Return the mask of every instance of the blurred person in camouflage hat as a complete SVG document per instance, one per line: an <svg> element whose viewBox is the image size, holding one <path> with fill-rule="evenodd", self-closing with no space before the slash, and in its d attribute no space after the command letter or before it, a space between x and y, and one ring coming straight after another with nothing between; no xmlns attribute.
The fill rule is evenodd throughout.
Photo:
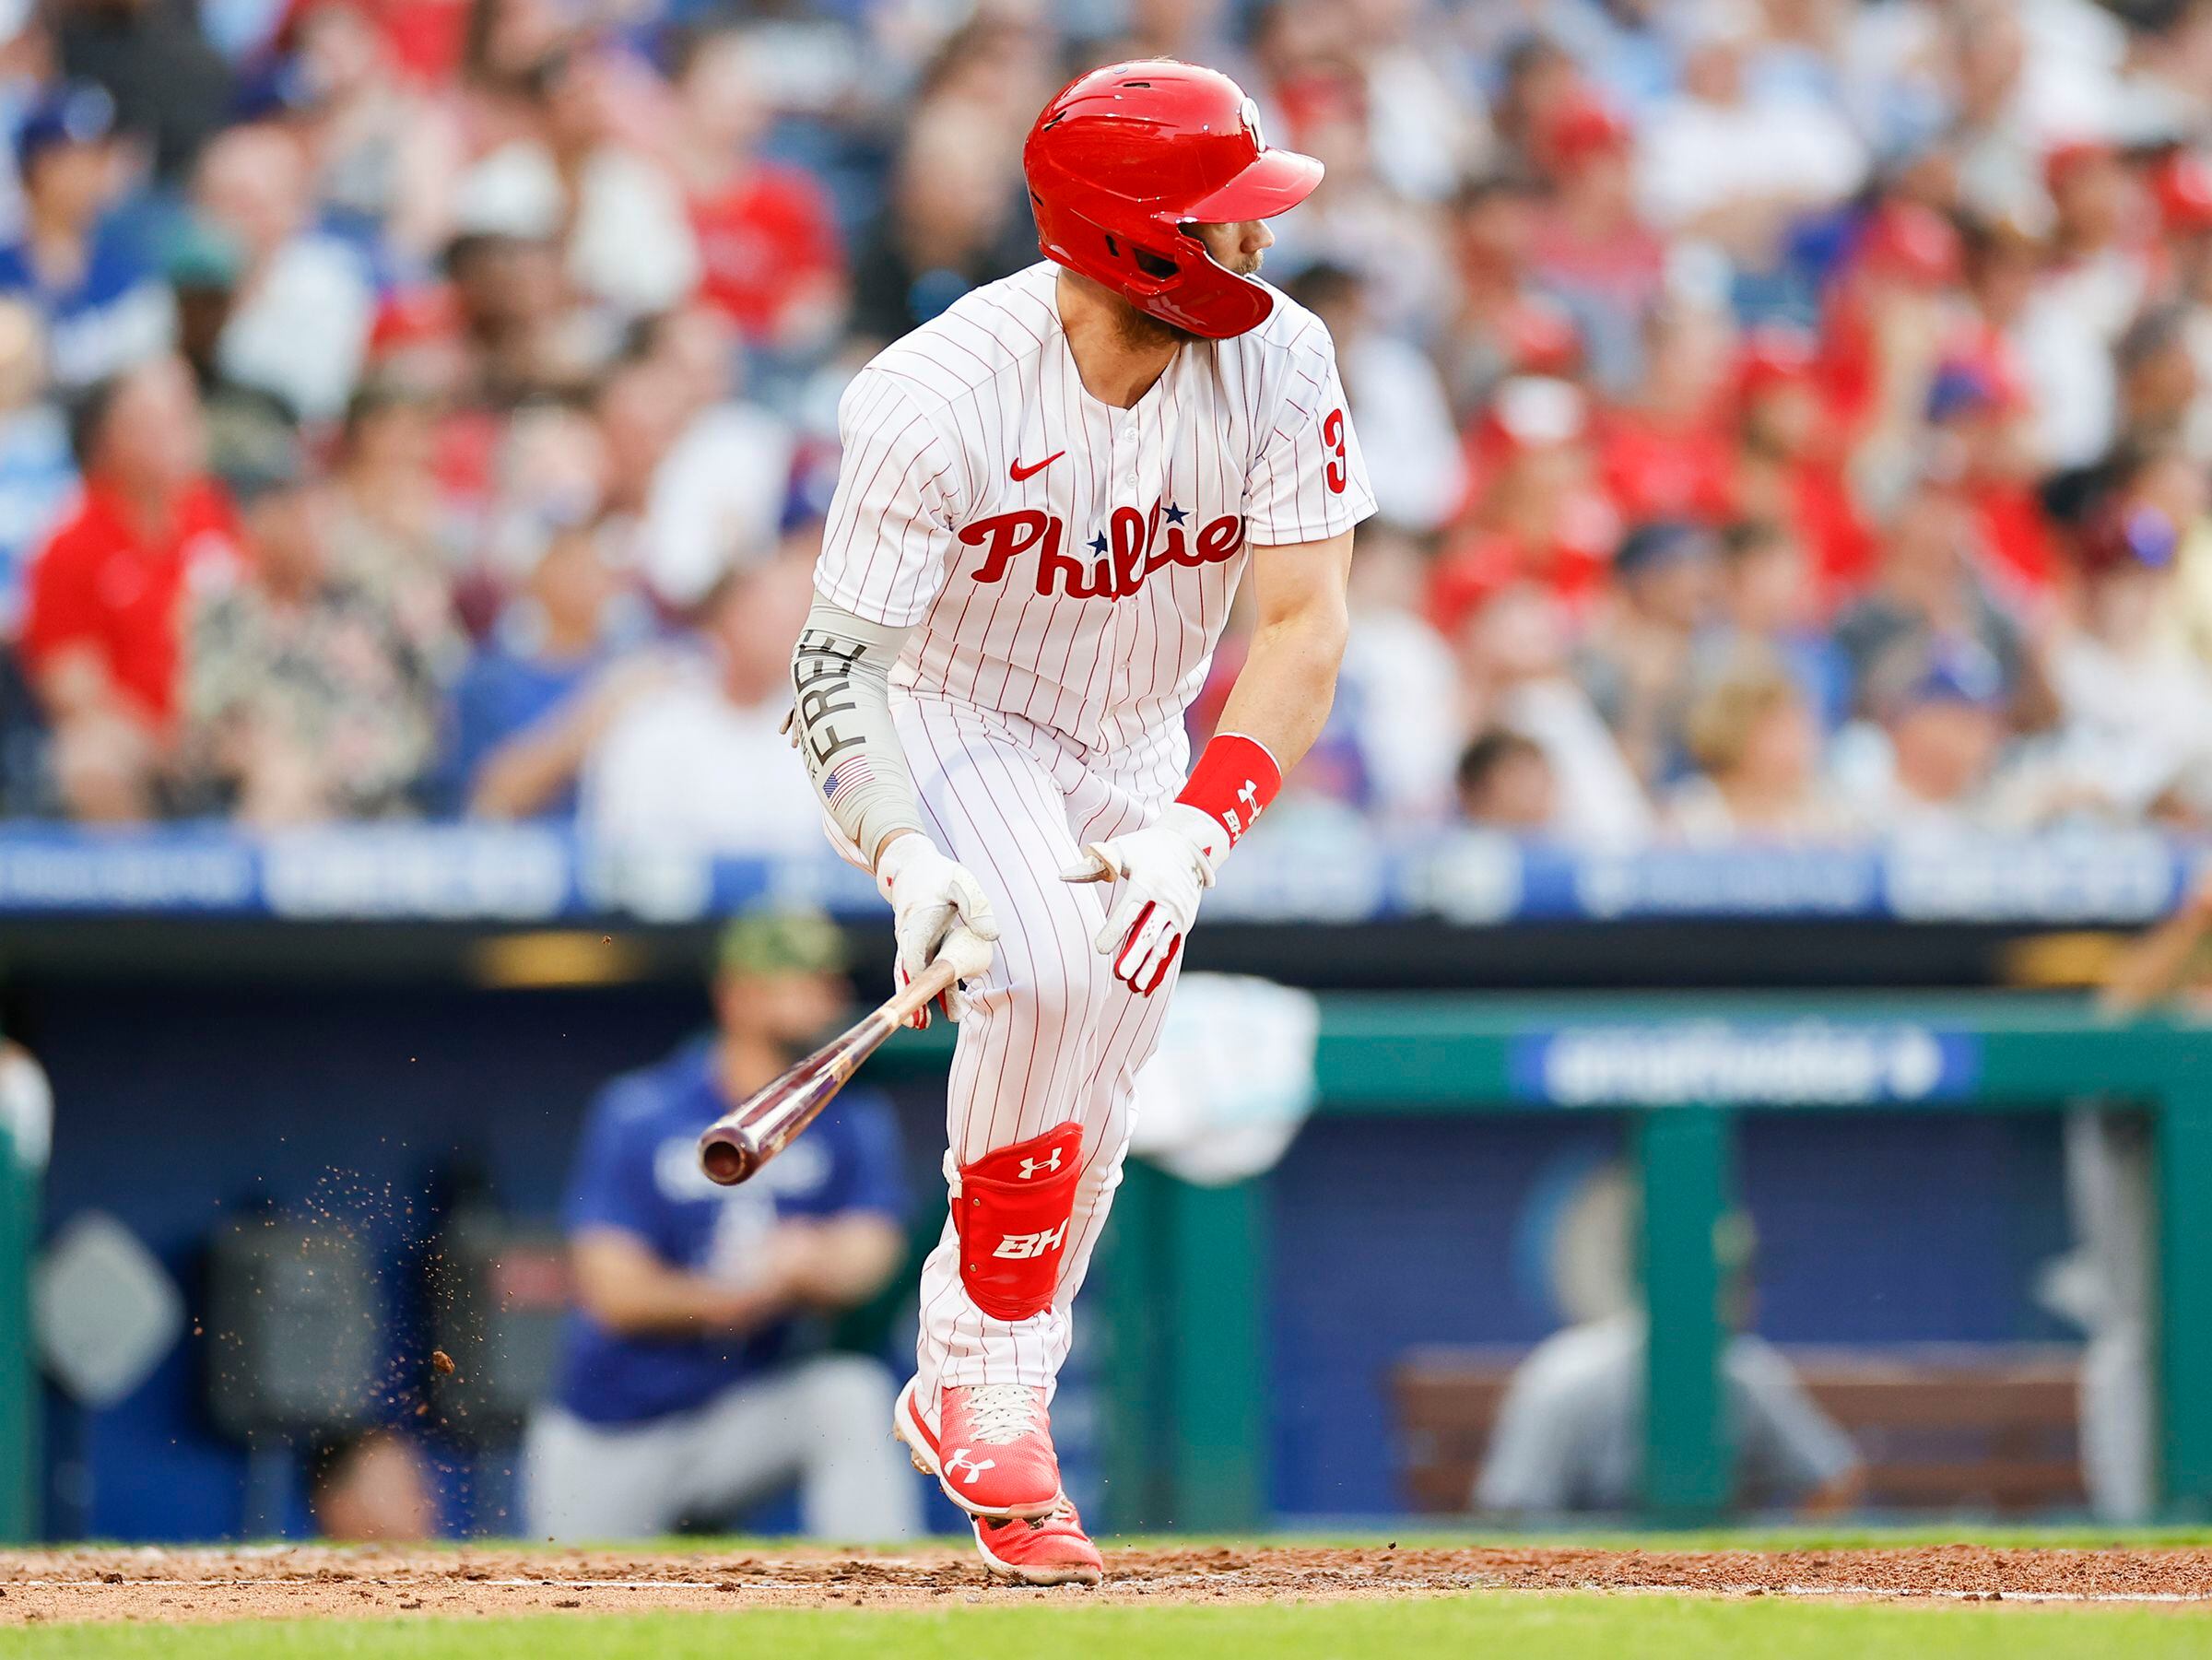
<svg viewBox="0 0 2212 1660"><path fill-rule="evenodd" d="M795 1486L804 1530L818 1537L850 1541L904 1538L921 1531L920 1486L881 1429L894 1383L879 1356L832 1350L829 1317L872 1299L904 1259L904 1184L895 1122L886 1101L864 1088L845 1089L803 1137L751 1183L717 1188L699 1170L700 1132L789 1067L845 1008L848 954L841 930L818 910L756 910L726 926L714 952L711 994L718 1030L606 1088L587 1116L563 1208L577 1306L567 1325L553 1401L533 1419L526 1443L525 1501L530 1527L547 1537L609 1539L662 1536L688 1522L728 1527L752 1504Z"/></svg>

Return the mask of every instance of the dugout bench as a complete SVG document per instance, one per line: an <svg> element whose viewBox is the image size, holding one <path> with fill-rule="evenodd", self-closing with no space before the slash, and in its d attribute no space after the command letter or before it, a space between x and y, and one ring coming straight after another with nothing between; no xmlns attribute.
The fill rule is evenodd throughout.
<svg viewBox="0 0 2212 1660"><path fill-rule="evenodd" d="M1865 1503L1876 1511L1975 1512L2021 1518L2086 1508L2077 1437L2079 1350L2066 1346L1918 1343L1841 1348L1794 1347L1783 1350L1809 1395L1851 1436L1865 1461ZM1465 1513L1522 1349L1436 1346L1408 1350L1392 1370L1390 1389L1400 1455L1400 1489L1415 1510L1424 1513Z"/></svg>
<svg viewBox="0 0 2212 1660"><path fill-rule="evenodd" d="M2212 1517L2212 1108L2204 1030L2164 1018L2113 1025L2081 996L2001 993L1906 996L1705 994L1524 996L1341 995L1325 997L1317 1065L1321 1114L1369 1116L1553 1112L1626 1112L1643 1194L1641 1244L1650 1322L1645 1513L1654 1523L1697 1525L1721 1517L1731 1495L1719 1379L1724 1267L1715 1235L1728 1208L1735 1116L1741 1109L2048 1112L2093 1099L2148 1110L2156 1121L2161 1492L2171 1518ZM1267 1510L1267 1211L1263 1183L1205 1190L1133 1163L1106 1240L1112 1269L1103 1286L1112 1324L1107 1468L1114 1526L1232 1533L1263 1523Z"/></svg>

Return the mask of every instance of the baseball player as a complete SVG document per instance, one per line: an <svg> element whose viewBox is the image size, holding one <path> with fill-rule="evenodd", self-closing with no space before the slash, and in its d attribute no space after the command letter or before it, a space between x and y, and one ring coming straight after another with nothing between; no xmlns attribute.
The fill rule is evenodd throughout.
<svg viewBox="0 0 2212 1660"><path fill-rule="evenodd" d="M1023 161L1045 262L972 292L868 363L841 399L843 465L794 669L799 745L840 848L872 873L893 911L900 976L947 958L960 976L941 1012L959 1023L947 1108L950 1218L922 1274L917 1372L896 1403L895 1431L972 1524L991 1569L1028 1583L1097 1583L1102 1560L1063 1491L1047 1415L1077 1295L1121 1173L1135 1075L1152 1051L1188 930L1222 860L1266 807L1327 716L1345 641L1352 530L1374 507L1325 328L1257 277L1275 217L1312 193L1322 164L1265 144L1253 102L1224 75L1175 61L1138 61L1085 74L1047 104L1027 139ZM1218 730L1192 766L1182 722L1248 567L1256 630Z"/></svg>

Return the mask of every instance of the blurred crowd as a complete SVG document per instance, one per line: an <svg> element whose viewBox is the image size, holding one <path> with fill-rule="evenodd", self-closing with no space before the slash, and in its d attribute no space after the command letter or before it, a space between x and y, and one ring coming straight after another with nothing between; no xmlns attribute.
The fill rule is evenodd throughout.
<svg viewBox="0 0 2212 1660"><path fill-rule="evenodd" d="M1067 75L1116 57L1171 54L1227 69L1256 97L1269 139L1321 156L1328 179L1277 230L1266 272L1332 327L1382 514L1360 533L1352 643L1338 711L1295 786L1307 809L1400 825L1461 820L1579 842L1788 841L2081 822L2212 828L2212 12L2207 0L53 0L18 6L1 57L0 553L0 810L94 821L223 815L261 827L386 817L570 818L598 832L771 852L818 847L813 805L782 750L784 670L837 463L833 409L846 379L877 347L1037 255L1018 170L1027 124Z"/></svg>

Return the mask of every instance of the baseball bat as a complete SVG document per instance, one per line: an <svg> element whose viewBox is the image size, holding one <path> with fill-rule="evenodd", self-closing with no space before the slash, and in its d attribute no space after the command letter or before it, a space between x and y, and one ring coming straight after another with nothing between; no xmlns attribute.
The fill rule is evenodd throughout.
<svg viewBox="0 0 2212 1660"><path fill-rule="evenodd" d="M800 1061L713 1124L701 1136L699 1146L700 1165L711 1181L728 1187L747 1181L809 1125L866 1058L915 1011L953 986L955 976L951 964L940 960L834 1040Z"/></svg>

